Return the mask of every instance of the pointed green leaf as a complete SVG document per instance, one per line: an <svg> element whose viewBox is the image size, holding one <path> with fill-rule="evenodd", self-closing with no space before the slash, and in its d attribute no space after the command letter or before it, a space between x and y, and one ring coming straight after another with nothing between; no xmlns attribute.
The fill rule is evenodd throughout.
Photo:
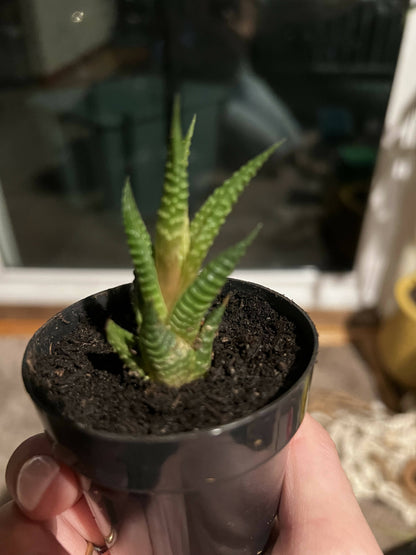
<svg viewBox="0 0 416 555"><path fill-rule="evenodd" d="M226 298L221 305L217 307L207 316L197 340L197 344L195 347L195 354L196 352L195 363L194 378L200 377L208 371L211 365L212 359L213 343L216 335L229 299Z"/></svg>
<svg viewBox="0 0 416 555"><path fill-rule="evenodd" d="M190 226L190 249L184 266L183 273L182 287L185 288L194 278L198 271L221 227L240 195L265 162L278 147L280 143L274 145L250 161L237 171L217 189L213 193L207 200L195 216Z"/></svg>
<svg viewBox="0 0 416 555"><path fill-rule="evenodd" d="M140 360L135 350L136 346L136 342L134 334L126 330L114 322L113 320L109 319L106 325L106 334L107 340L124 364L132 371L144 377L144 372L140 365Z"/></svg>
<svg viewBox="0 0 416 555"><path fill-rule="evenodd" d="M181 269L189 248L189 216L188 199L189 195L188 172L187 172L191 141L195 123L195 116L184 139L181 137L179 101L175 103L172 125L168 160L166 166L164 187L156 225L155 260L161 290L168 307L173 304L180 282Z"/></svg>
<svg viewBox="0 0 416 555"><path fill-rule="evenodd" d="M165 303L160 289L153 257L151 241L148 232L136 205L130 184L127 182L123 192L122 204L122 208L124 223L130 254L134 264L135 276L139 286L141 296L144 302L148 302L152 301L158 314L162 319L166 317L167 311Z"/></svg>
<svg viewBox="0 0 416 555"><path fill-rule="evenodd" d="M249 244L253 241L259 230L259 225L249 236L237 244L231 247L222 253L207 265L183 294L175 306L170 317L169 321L174 331L189 343L192 343L198 335L203 318L223 286L228 276L234 269L236 265L245 252Z"/></svg>
<svg viewBox="0 0 416 555"><path fill-rule="evenodd" d="M135 277L133 283L133 289L131 293L131 302L135 319L137 332L139 332L141 325L142 321L142 317L140 307L142 296L140 290L139 284L135 271L134 273Z"/></svg>
<svg viewBox="0 0 416 555"><path fill-rule="evenodd" d="M139 341L140 349L146 374L155 381L163 382L173 387L178 387L192 379L190 376L195 365L195 353L191 346L186 343L159 319L156 311L151 303L147 303L143 310L143 322L140 332Z"/></svg>
<svg viewBox="0 0 416 555"><path fill-rule="evenodd" d="M196 122L196 115L194 115L189 126L186 134L183 140L183 150L184 160L185 160L187 165L188 165L190 153L190 149L193 136Z"/></svg>

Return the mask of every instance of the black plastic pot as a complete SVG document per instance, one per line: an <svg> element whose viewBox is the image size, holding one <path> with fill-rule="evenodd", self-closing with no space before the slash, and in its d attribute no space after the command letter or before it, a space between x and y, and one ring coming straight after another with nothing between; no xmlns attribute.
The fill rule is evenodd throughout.
<svg viewBox="0 0 416 555"><path fill-rule="evenodd" d="M286 460L287 445L303 420L318 344L316 330L308 315L294 303L277 293L256 285L230 279L225 287L264 297L272 307L295 323L299 349L287 389L280 397L265 407L246 417L212 429L162 436L124 436L85 429L45 407L34 388L32 377L36 370L39 356L49 352L50 344L77 325L81 314L91 314L92 308L101 319L115 314L127 300L130 286L123 286L94 295L67 308L44 325L29 342L23 361L23 377L25 385L39 412L45 428L55 445L57 456L80 474L86 498L111 549L111 555L234 555L261 553L267 542L278 507Z"/></svg>

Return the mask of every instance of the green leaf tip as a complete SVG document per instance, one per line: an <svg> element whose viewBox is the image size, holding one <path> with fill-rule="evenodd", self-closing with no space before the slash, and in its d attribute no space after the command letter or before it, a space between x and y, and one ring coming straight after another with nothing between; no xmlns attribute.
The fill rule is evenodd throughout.
<svg viewBox="0 0 416 555"><path fill-rule="evenodd" d="M132 290L132 306L135 317L135 330L126 330L112 320L107 321L106 332L108 341L126 367L139 376L176 387L203 376L210 369L213 344L227 304L227 299L213 310L212 306L224 284L259 231L259 225L243 240L227 249L201 269L202 264L221 227L241 194L279 144L274 145L245 164L213 192L197 213L193 221L189 222L189 189L188 166L195 121L193 117L184 136L182 135L180 101L178 96L174 103L162 196L156 222L155 240L153 244L135 201L132 187L127 179L122 196L122 215L128 245L134 269L134 286Z"/></svg>
<svg viewBox="0 0 416 555"><path fill-rule="evenodd" d="M118 355L124 364L128 367L130 371L134 372L143 377L146 377L142 369L136 352L134 351L135 347L135 341L134 334L126 330L114 322L113 320L109 319L106 325L106 331L107 339L113 349Z"/></svg>
<svg viewBox="0 0 416 555"><path fill-rule="evenodd" d="M218 234L221 227L242 193L267 160L281 144L280 142L273 145L268 149L251 160L238 170L218 188L214 191L194 217L190 227L190 247L186 263L185 283L188 283L197 273L210 248Z"/></svg>
<svg viewBox="0 0 416 555"><path fill-rule="evenodd" d="M182 135L180 117L179 99L177 98L174 105L168 157L165 170L165 181L156 226L155 255L155 262L159 281L165 302L169 309L173 305L180 285L182 268L189 249L189 197L188 166L191 142L195 125L195 115L192 120L184 139Z"/></svg>

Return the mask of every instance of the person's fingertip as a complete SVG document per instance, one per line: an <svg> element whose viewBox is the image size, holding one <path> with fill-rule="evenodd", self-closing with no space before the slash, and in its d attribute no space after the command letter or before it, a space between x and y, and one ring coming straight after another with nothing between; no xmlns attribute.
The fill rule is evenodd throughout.
<svg viewBox="0 0 416 555"><path fill-rule="evenodd" d="M48 455L39 454L31 457L22 463L16 473L14 482L10 485L9 489L21 510L34 520L44 520L52 518L72 507L79 500L81 492L78 480L75 474L67 467Z"/></svg>
<svg viewBox="0 0 416 555"><path fill-rule="evenodd" d="M40 503L45 493L59 473L60 468L54 459L46 455L37 455L27 460L21 468L17 477L16 488L16 495L18 504L26 511L33 511Z"/></svg>

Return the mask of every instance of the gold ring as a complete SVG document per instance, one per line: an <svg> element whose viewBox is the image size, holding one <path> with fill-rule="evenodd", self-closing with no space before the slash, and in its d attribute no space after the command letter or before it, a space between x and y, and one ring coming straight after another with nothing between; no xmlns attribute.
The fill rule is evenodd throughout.
<svg viewBox="0 0 416 555"><path fill-rule="evenodd" d="M101 546L97 546L91 542L87 542L87 549L85 553L85 555L92 555L95 553L103 554L107 552L109 550L108 549L107 545Z"/></svg>
<svg viewBox="0 0 416 555"><path fill-rule="evenodd" d="M114 545L116 537L116 533L114 529L112 529L108 535L104 537L106 544L106 545L110 547Z"/></svg>

